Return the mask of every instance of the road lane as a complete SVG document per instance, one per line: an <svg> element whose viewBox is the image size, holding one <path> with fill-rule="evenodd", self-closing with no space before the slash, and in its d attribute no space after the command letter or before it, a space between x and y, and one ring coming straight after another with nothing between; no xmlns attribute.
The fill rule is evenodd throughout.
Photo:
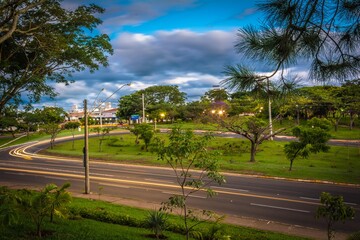
<svg viewBox="0 0 360 240"><path fill-rule="evenodd" d="M199 192L189 199L191 206L200 209L204 208L228 215L235 215L263 219L295 225L320 228L324 227L323 221L315 220L315 212L319 202L318 199L322 191L343 195L346 201L350 202L359 216L360 195L358 187L323 184L267 179L252 177L236 174L226 174L227 183L221 186L212 186L219 194L211 199L206 199L205 193ZM180 191L179 187L175 183L174 175L171 169L164 168L126 165L91 161L91 188L93 192L97 192L101 195L108 195L133 199L137 199L158 204L166 200L172 195ZM43 187L46 183L53 182L57 184L63 184L66 180L72 183L72 191L82 192L84 188L84 170L81 159L57 158L32 155L30 160L26 158L6 157L6 151L2 151L0 157L0 182L6 181L16 184L25 184L32 186ZM355 220L339 227L342 231L351 232L359 229L360 224L358 217ZM38 145L34 149L39 150ZM31 148L26 149L29 153ZM21 150L17 152L22 154Z"/></svg>

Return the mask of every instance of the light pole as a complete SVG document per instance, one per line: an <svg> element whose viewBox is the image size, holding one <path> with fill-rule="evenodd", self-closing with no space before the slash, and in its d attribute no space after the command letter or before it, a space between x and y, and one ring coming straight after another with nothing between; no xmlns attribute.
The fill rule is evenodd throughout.
<svg viewBox="0 0 360 240"><path fill-rule="evenodd" d="M88 116L87 105L87 101L85 98L84 103L84 146L83 150L84 158L85 178L85 194L90 194L90 186L89 159L88 142L89 138L88 129ZM130 86L131 84L132 83L128 83L121 86L115 91L107 98L103 101L99 103L98 107L100 106L110 98L117 92L121 89L126 86ZM95 105L90 113L94 111L96 108ZM104 89L102 89L97 96L98 97L102 90Z"/></svg>
<svg viewBox="0 0 360 240"><path fill-rule="evenodd" d="M145 97L143 92L142 97L142 115L143 115L142 119L142 123L146 123L145 110Z"/></svg>

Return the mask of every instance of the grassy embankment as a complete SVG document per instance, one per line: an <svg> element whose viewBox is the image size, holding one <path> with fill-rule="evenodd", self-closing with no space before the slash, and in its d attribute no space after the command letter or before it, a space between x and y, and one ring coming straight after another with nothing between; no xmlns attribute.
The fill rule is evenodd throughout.
<svg viewBox="0 0 360 240"><path fill-rule="evenodd" d="M85 240L91 239L94 240L111 239L133 240L154 239L151 230L144 227L144 221L149 212L146 210L113 204L97 200L91 200L74 198L69 207L70 214L68 219L63 219L55 218L55 223L50 223L47 218L45 219L42 233L43 237L40 239ZM223 235L229 235L233 239L253 239L276 240L304 240L305 238L287 235L273 232L258 230L226 224L218 224L219 232ZM0 225L1 239L24 239L38 239L35 235L35 228L34 224L30 222L28 218L23 218L23 224L6 227ZM171 214L168 219L168 226L164 234L169 240L177 240L184 239L184 235L181 234L182 228L182 218ZM214 224L212 223L203 223L197 229L205 236Z"/></svg>

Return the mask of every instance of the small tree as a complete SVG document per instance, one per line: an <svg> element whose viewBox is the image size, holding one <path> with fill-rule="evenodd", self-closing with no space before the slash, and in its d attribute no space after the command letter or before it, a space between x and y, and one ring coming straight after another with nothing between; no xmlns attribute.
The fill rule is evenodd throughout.
<svg viewBox="0 0 360 240"><path fill-rule="evenodd" d="M102 150L102 144L105 139L105 135L106 137L110 132L110 131L114 129L108 128L104 128L96 127L92 129L94 130L93 131L97 133L99 141L99 152L103 151Z"/></svg>
<svg viewBox="0 0 360 240"><path fill-rule="evenodd" d="M152 126L147 124L138 124L133 127L129 129L131 133L133 133L136 137L135 143L138 144L139 144L139 139L142 139L144 142L145 146L145 150L147 151L152 139L154 135L154 130Z"/></svg>
<svg viewBox="0 0 360 240"><path fill-rule="evenodd" d="M190 130L182 130L180 127L176 126L171 131L168 137L170 142L166 145L164 140L157 139L157 143L155 149L158 155L158 159L165 161L173 170L176 177L176 181L180 188L180 193L169 198L169 200L162 203L162 210L167 210L172 211L175 209L180 209L182 213L185 229L186 238L189 239L189 234L195 226L201 223L201 221L196 221L196 223L190 226L189 218L197 219L192 210L188 208L187 199L193 194L199 191L207 191L209 198L215 194L210 188L210 184L214 182L220 184L225 182L224 178L218 171L217 161L214 153L207 150L207 147L213 136L208 134L201 136L197 136ZM207 216L211 216L207 210L202 212ZM199 170L195 172L191 171L192 167Z"/></svg>
<svg viewBox="0 0 360 240"><path fill-rule="evenodd" d="M19 210L23 213L30 219L33 221L36 227L36 233L39 238L42 234L42 229L45 218L56 214L61 217L64 216L63 212L65 204L69 203L71 199L70 194L65 190L71 185L66 182L60 189L54 184L49 184L44 187L40 192L34 192L23 189L21 196L18 200Z"/></svg>
<svg viewBox="0 0 360 240"><path fill-rule="evenodd" d="M80 126L80 122L67 122L64 126L65 129L67 129L71 130L72 136L73 137L72 144L72 150L74 150L75 134L76 128L77 130Z"/></svg>
<svg viewBox="0 0 360 240"><path fill-rule="evenodd" d="M66 210L65 206L72 201L71 195L67 190L71 185L70 183L66 183L60 188L59 188L55 185L56 187L52 193L51 205L50 220L52 223L53 221L53 216L56 215L61 217L65 217Z"/></svg>
<svg viewBox="0 0 360 240"><path fill-rule="evenodd" d="M344 204L344 201L342 196L333 196L329 193L325 192L323 192L320 197L320 201L322 205L318 207L316 214L316 217L319 218L321 217L326 218L327 222L327 232L328 240L330 240L334 238L335 234L334 229L333 227L336 222L341 221L344 223L346 219L353 219L355 213L354 209Z"/></svg>
<svg viewBox="0 0 360 240"><path fill-rule="evenodd" d="M269 131L271 130L270 125L265 123L262 119L255 117L243 117L236 116L223 120L219 118L218 120L220 125L225 128L229 131L235 133L244 137L251 142L251 149L250 162L255 162L255 157L259 146L263 141L268 140L275 136L277 134L285 130L285 128L278 129L272 133Z"/></svg>
<svg viewBox="0 0 360 240"><path fill-rule="evenodd" d="M284 151L287 159L290 160L290 164L289 171L293 170L292 169L293 162L297 157L308 158L310 153L327 152L330 148L327 143L331 136L328 132L330 129L331 125L328 120L324 119L313 118L307 122L307 126L298 126L293 129L293 135L298 138L298 140L284 145Z"/></svg>
<svg viewBox="0 0 360 240"><path fill-rule="evenodd" d="M55 143L56 136L60 133L62 129L61 128L58 123L50 123L42 125L42 131L45 133L50 135L50 147L52 150Z"/></svg>

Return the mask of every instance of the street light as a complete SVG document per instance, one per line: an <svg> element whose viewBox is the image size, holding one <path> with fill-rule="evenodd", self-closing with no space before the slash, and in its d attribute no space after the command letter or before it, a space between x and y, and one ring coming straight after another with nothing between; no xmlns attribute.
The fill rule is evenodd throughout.
<svg viewBox="0 0 360 240"><path fill-rule="evenodd" d="M87 101L85 98L84 103L84 146L83 150L84 158L85 178L85 194L89 194L90 192L90 187L89 168L89 161L88 142L89 135L88 130L88 116L87 105ZM94 111L96 108L100 106L110 98L117 92L121 89L126 86L130 86L131 84L132 83L128 83L122 85L107 98L104 101L100 102L98 106L93 108L91 112L90 113ZM99 96L99 94L104 90L102 89L99 93L97 97Z"/></svg>

